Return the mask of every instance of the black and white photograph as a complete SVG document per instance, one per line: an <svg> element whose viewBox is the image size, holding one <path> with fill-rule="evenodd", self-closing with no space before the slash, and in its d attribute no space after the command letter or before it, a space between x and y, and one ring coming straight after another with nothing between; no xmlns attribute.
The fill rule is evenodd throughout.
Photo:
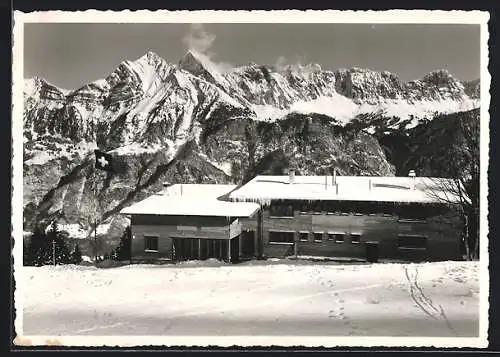
<svg viewBox="0 0 500 357"><path fill-rule="evenodd" d="M13 39L13 199L15 344L23 346L325 346L486 347L488 323L488 153L489 133L488 12L475 11L409 11L297 11L15 12Z"/></svg>

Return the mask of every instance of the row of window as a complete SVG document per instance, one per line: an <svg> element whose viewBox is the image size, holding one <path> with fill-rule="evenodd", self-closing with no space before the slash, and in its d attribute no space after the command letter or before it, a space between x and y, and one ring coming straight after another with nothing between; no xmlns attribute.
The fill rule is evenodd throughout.
<svg viewBox="0 0 500 357"><path fill-rule="evenodd" d="M269 243L294 243L295 232L269 231ZM325 238L329 241L333 241L337 243L343 243L347 234L343 233L328 233ZM324 240L325 236L323 232L312 232L314 242L321 242ZM356 244L361 243L361 234L357 233L350 233L351 243ZM309 241L309 232L299 232L299 241Z"/></svg>
<svg viewBox="0 0 500 357"><path fill-rule="evenodd" d="M398 247L401 249L426 249L427 245L427 236L423 235L409 234L398 234ZM269 242L274 243L294 243L295 232L291 232L269 231ZM158 245L159 237L157 236L144 236L144 247L145 251L158 251L159 243ZM325 238L329 241L332 241L336 243L343 243L348 234L340 233L327 233ZM357 233L351 233L350 236L352 245L361 243L361 234ZM324 234L321 232L313 232L313 238L314 242L322 242L324 238ZM309 232L299 232L299 240L304 242L309 240Z"/></svg>
<svg viewBox="0 0 500 357"><path fill-rule="evenodd" d="M395 215L403 218L423 220L427 217L444 213L447 207L431 205L424 206L414 205L408 205L398 206L386 204L379 204L370 202L365 204L336 203L324 202L319 201L312 204L272 204L269 208L269 213L271 217L294 217L295 210L304 215L315 214L327 214L346 215L350 214L361 215L371 215L382 214L386 216L390 216Z"/></svg>

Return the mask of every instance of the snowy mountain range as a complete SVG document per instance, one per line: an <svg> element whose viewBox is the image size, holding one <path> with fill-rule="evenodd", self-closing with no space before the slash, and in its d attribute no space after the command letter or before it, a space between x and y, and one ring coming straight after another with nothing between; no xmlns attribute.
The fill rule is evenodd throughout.
<svg viewBox="0 0 500 357"><path fill-rule="evenodd" d="M174 182L240 182L256 173L275 169L281 161L299 167L303 173L316 173L334 165L347 174L395 174L395 167L387 160L378 140L379 136L424 125L436 116L474 110L479 107L479 81L463 83L444 70L435 71L418 80L403 82L393 73L354 68L332 71L322 69L318 64L290 66L283 68L254 64L228 69L221 66L202 53L190 51L176 64L168 63L155 53L149 52L135 61L124 61L108 76L73 90L61 89L38 77L24 80L24 189L25 225L29 227L38 221L55 217L69 224L78 224L84 229L95 209L91 207L95 191L100 198L99 218L103 222L115 217L120 208L158 189L165 178ZM98 147L115 155L120 171L101 179L94 176L92 150Z"/></svg>

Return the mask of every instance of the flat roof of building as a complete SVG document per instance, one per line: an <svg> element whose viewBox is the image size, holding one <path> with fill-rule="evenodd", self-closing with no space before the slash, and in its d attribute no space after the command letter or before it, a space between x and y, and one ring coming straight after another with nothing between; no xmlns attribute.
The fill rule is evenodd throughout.
<svg viewBox="0 0 500 357"><path fill-rule="evenodd" d="M259 210L260 206L256 203L246 202L233 202L220 200L220 198L226 195L238 186L234 185L199 184L178 184L164 188L162 192L153 195L143 200L121 210L121 214L150 215L191 216L208 216L215 217L219 216L228 217L249 217Z"/></svg>
<svg viewBox="0 0 500 357"><path fill-rule="evenodd" d="M459 203L459 197L454 192L455 185L452 179L424 177L391 177L369 176L336 176L337 186L333 185L333 176L295 176L291 184L289 176L269 176L257 176L246 184L230 193L228 198L233 201L256 202L267 204L272 200L316 200L349 201L401 202L434 203ZM414 178L414 190L412 183Z"/></svg>

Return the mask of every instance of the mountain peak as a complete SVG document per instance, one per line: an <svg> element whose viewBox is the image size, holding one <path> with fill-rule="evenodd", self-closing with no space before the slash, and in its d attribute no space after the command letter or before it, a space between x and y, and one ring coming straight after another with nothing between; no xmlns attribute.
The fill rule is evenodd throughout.
<svg viewBox="0 0 500 357"><path fill-rule="evenodd" d="M211 60L209 56L198 51L191 49L184 55L179 64L181 67L189 71L189 69L193 69L196 67L202 68L210 72L213 70L216 70L216 66Z"/></svg>
<svg viewBox="0 0 500 357"><path fill-rule="evenodd" d="M36 75L32 77L24 80L26 85L28 83L35 85L42 84L48 84L48 82L44 79Z"/></svg>
<svg viewBox="0 0 500 357"><path fill-rule="evenodd" d="M145 58L152 59L158 59L162 57L160 56L156 53L157 52L152 51L147 51L145 55L147 57Z"/></svg>
<svg viewBox="0 0 500 357"><path fill-rule="evenodd" d="M448 70L444 69L439 69L437 70L431 71L431 72L424 76L422 80L429 83L440 86L441 85L445 85L450 83L457 82L457 80L452 76Z"/></svg>
<svg viewBox="0 0 500 357"><path fill-rule="evenodd" d="M144 65L149 65L154 67L158 67L163 64L166 64L166 61L160 56L156 53L152 51L147 51L145 54L132 63Z"/></svg>
<svg viewBox="0 0 500 357"><path fill-rule="evenodd" d="M54 93L55 97L62 97L66 95L72 91L67 89L61 88L49 82L45 79L35 75L32 77L24 80L24 88L23 90L26 95L32 96L43 89Z"/></svg>
<svg viewBox="0 0 500 357"><path fill-rule="evenodd" d="M198 76L211 83L224 86L226 82L220 71L219 66L212 61L209 56L198 51L190 49L179 62L179 67L195 76Z"/></svg>

